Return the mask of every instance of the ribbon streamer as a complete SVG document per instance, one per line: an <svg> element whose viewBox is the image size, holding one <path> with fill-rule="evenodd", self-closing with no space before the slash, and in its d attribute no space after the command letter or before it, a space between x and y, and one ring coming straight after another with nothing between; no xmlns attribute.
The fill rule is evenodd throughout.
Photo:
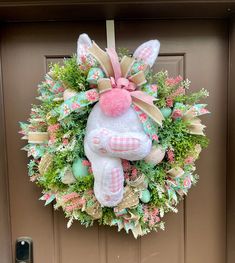
<svg viewBox="0 0 235 263"><path fill-rule="evenodd" d="M28 132L28 143L41 144L46 143L48 141L49 137L48 132Z"/></svg>

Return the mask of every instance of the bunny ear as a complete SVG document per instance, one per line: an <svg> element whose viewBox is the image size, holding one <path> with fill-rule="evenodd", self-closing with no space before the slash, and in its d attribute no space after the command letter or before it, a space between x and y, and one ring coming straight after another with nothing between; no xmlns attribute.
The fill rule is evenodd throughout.
<svg viewBox="0 0 235 263"><path fill-rule="evenodd" d="M141 60L142 60L151 67L152 67L158 55L160 47L160 42L157 40L151 40L144 43L137 48L133 55L136 59Z"/></svg>
<svg viewBox="0 0 235 263"><path fill-rule="evenodd" d="M92 46L92 42L88 35L84 33L80 35L77 42L77 63L80 64L85 60L83 59L88 57L88 49Z"/></svg>

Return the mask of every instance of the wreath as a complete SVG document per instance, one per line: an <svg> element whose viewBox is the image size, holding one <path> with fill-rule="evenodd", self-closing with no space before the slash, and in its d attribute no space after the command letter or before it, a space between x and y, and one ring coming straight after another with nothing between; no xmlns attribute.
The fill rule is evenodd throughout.
<svg viewBox="0 0 235 263"><path fill-rule="evenodd" d="M199 100L209 96L205 89L189 94L190 81L179 76L173 78L169 77L167 71L161 71L155 74L151 68L155 61L159 52L160 44L158 40L151 40L139 46L131 56L127 49L120 49L118 53L112 47L104 51L84 33L78 38L77 54L65 60L62 65L58 63L50 66L50 71L45 75L45 79L38 87L40 105L32 105L30 116L27 123L20 122L22 138L29 142L23 149L27 151L29 157L28 172L31 181L43 188L41 200L47 205L53 202L55 209L62 208L68 221L69 228L74 220L78 220L87 227L92 225L96 220L101 225L117 226L118 230L124 229L127 233L131 231L135 238L146 234L153 230L164 229L163 216L170 211L177 212L177 205L199 179L195 171L195 163L202 149L208 145L208 140L204 133L204 126L198 116L209 113L205 104L198 104Z"/></svg>

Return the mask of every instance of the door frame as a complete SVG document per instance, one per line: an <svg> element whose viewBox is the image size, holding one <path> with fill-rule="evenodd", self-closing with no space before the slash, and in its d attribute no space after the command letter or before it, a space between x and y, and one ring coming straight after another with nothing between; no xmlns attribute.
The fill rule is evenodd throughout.
<svg viewBox="0 0 235 263"><path fill-rule="evenodd" d="M226 214L227 258L226 263L230 263L235 262L235 226L233 223L235 216L235 194L233 193L235 188L235 168L233 164L233 156L235 156L235 112L232 107L235 101L235 88L232 87L235 82L235 4L234 0L212 0L200 1L190 0L186 1L172 0L152 0L148 1L132 0L127 1L123 0L116 1L112 0L101 1L97 0L83 0L70 1L62 0L20 1L9 1L0 3L0 20L2 25L13 22L29 22L54 21L102 20L109 19L191 19L222 19L226 20L229 28L228 43L229 56L228 75L228 103L227 108L228 112L227 119L227 158L226 181L227 188L226 195ZM9 205L9 198L7 168L7 157L5 129L4 103L2 81L1 52L0 55L0 153L0 251L1 263L13 262L12 253L12 245L14 241L11 238L11 219ZM130 6L132 6L132 12L130 12Z"/></svg>

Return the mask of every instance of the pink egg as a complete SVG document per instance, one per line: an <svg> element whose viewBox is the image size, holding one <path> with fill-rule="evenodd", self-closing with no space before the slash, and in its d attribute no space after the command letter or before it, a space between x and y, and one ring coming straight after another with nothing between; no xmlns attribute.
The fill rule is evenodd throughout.
<svg viewBox="0 0 235 263"><path fill-rule="evenodd" d="M102 94L101 93L100 102L99 100L101 109L105 115L112 117L116 117L121 115L125 113L129 108L131 105L132 100L130 94L131 93L124 89L115 88L113 89Z"/></svg>

